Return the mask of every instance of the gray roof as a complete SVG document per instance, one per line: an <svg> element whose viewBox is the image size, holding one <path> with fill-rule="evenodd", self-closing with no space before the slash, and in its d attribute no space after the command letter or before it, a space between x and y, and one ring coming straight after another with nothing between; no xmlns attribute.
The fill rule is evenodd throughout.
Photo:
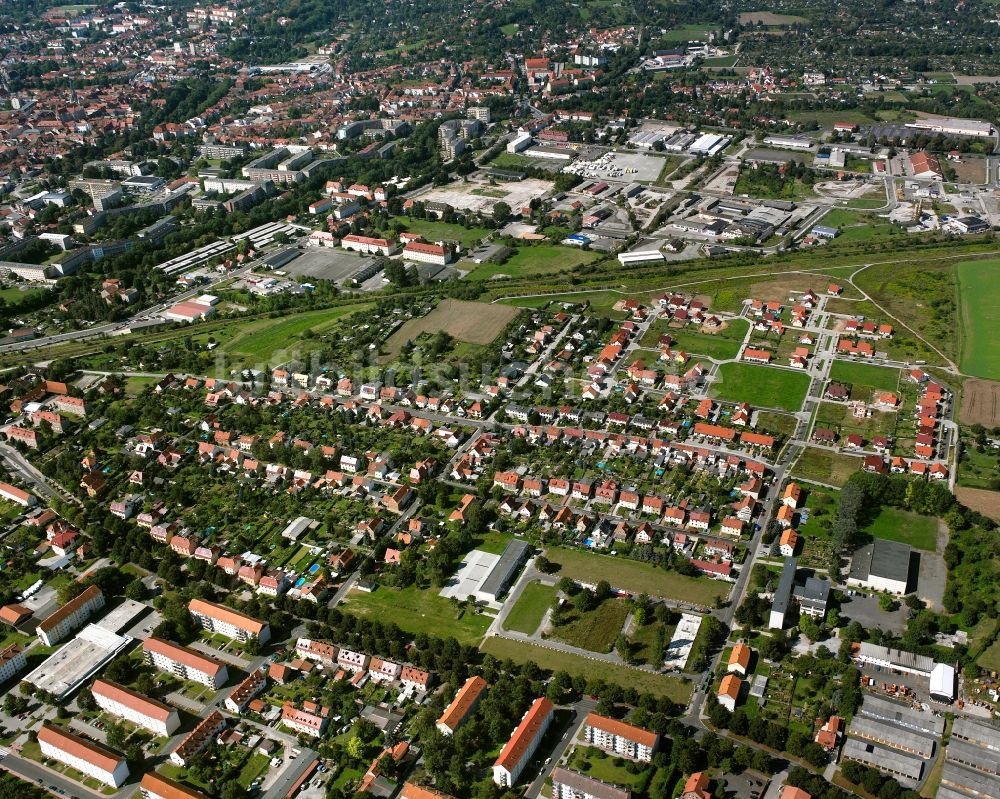
<svg viewBox="0 0 1000 799"><path fill-rule="evenodd" d="M794 590L794 595L800 602L815 603L826 603L831 589L831 581L814 577L808 577L803 586L796 586Z"/></svg>
<svg viewBox="0 0 1000 799"><path fill-rule="evenodd" d="M855 760L883 771L904 777L914 781L919 781L923 771L924 759L899 752L892 749L852 738L847 738L843 748L843 758Z"/></svg>
<svg viewBox="0 0 1000 799"><path fill-rule="evenodd" d="M866 695L860 709L860 715L891 722L899 726L938 737L943 734L945 723L944 718L930 713L916 710L911 707L874 695Z"/></svg>
<svg viewBox="0 0 1000 799"><path fill-rule="evenodd" d="M518 539L512 539L506 547L500 558L480 587L480 592L495 596L499 596L507 587L514 573L527 557L529 547L527 543Z"/></svg>
<svg viewBox="0 0 1000 799"><path fill-rule="evenodd" d="M962 739L982 748L991 750L995 752L1000 752L1000 729L989 723L960 716L955 718L951 736L952 740Z"/></svg>
<svg viewBox="0 0 1000 799"><path fill-rule="evenodd" d="M910 560L912 549L908 544L876 538L872 543L861 548L853 554L849 577L863 582L874 576L906 583L908 578Z"/></svg>
<svg viewBox="0 0 1000 799"><path fill-rule="evenodd" d="M950 788L978 798L1000 799L1000 778L988 774L964 767L950 761L946 761L943 768L941 786Z"/></svg>
<svg viewBox="0 0 1000 799"><path fill-rule="evenodd" d="M960 739L951 738L946 751L946 758L950 761L956 762L979 771L985 771L1000 772L1000 765L995 754Z"/></svg>
<svg viewBox="0 0 1000 799"><path fill-rule="evenodd" d="M782 614L787 612L794 584L796 569L796 558L789 557L785 559L778 585L774 593L772 604L772 611L782 613Z"/></svg>
<svg viewBox="0 0 1000 799"><path fill-rule="evenodd" d="M856 716L848 729L848 734L853 736L880 743L926 759L931 757L934 752L934 740L886 721L862 716Z"/></svg>
<svg viewBox="0 0 1000 799"><path fill-rule="evenodd" d="M629 799L631 793L628 789L613 785L572 770L560 767L556 767L551 774L553 785L562 784L596 799Z"/></svg>

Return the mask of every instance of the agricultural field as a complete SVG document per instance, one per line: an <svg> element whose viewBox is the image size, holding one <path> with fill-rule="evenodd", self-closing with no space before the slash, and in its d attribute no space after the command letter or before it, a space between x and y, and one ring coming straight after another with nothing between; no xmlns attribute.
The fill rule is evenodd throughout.
<svg viewBox="0 0 1000 799"><path fill-rule="evenodd" d="M232 337L220 347L223 352L233 358L249 364L265 364L275 359L276 353L296 349L302 352L319 344L299 338L307 331L320 335L330 330L342 319L356 312L370 308L372 304L360 304L339 307L327 310L306 312L277 319L266 318L243 323L232 322L222 335L229 333Z"/></svg>
<svg viewBox="0 0 1000 799"><path fill-rule="evenodd" d="M960 367L965 374L988 379L1000 379L1000 338L995 334L1000 320L1000 259L959 263L956 267L958 288L960 344Z"/></svg>
<svg viewBox="0 0 1000 799"><path fill-rule="evenodd" d="M891 507L882 507L876 516L861 527L861 531L875 538L879 538L906 543L917 549L934 552L936 547L938 519Z"/></svg>
<svg viewBox="0 0 1000 799"><path fill-rule="evenodd" d="M862 458L812 447L806 447L792 469L793 476L806 480L839 488L844 485L849 477L861 467Z"/></svg>
<svg viewBox="0 0 1000 799"><path fill-rule="evenodd" d="M805 17L775 13L768 11L757 11L753 12L744 12L739 15L738 20L741 25L788 26L798 24L806 24L810 21Z"/></svg>
<svg viewBox="0 0 1000 799"><path fill-rule="evenodd" d="M777 408L790 411L797 411L801 407L809 385L809 378L801 373L787 370L736 362L721 364L717 377L710 390L712 396L728 401L752 403L756 407Z"/></svg>
<svg viewBox="0 0 1000 799"><path fill-rule="evenodd" d="M493 636L489 638L481 645L480 650L502 660L509 659L520 664L533 662L541 668L553 671L564 670L570 674L604 681L669 699L676 703L686 704L691 694L691 684L679 678L613 664L549 648L545 646Z"/></svg>
<svg viewBox="0 0 1000 799"><path fill-rule="evenodd" d="M959 410L959 421L964 425L981 424L985 427L990 428L1000 425L1000 382L973 378L969 378L962 384L961 403Z"/></svg>
<svg viewBox="0 0 1000 799"><path fill-rule="evenodd" d="M553 586L549 586L539 582L532 582L527 584L503 623L504 629L523 633L529 635L535 633L548 610L552 607L556 597L557 591Z"/></svg>
<svg viewBox="0 0 1000 799"><path fill-rule="evenodd" d="M852 385L864 386L877 391L890 391L894 392L898 390L900 373L899 369L878 366L852 361L836 360L831 365L830 376L831 380Z"/></svg>
<svg viewBox="0 0 1000 799"><path fill-rule="evenodd" d="M476 264L469 262L462 262L457 266L461 269L470 269L468 279L476 281L491 280L505 277L516 278L523 278L566 271L595 260L599 257L596 253L586 251L579 248L552 244L541 244L520 247L502 263L492 263Z"/></svg>
<svg viewBox="0 0 1000 799"><path fill-rule="evenodd" d="M558 577L567 576L577 581L593 585L602 580L607 580L614 589L622 588L634 593L644 593L656 597L681 600L708 607L728 595L729 585L701 577L690 577L634 560L564 548L552 548L545 554L555 564L559 564Z"/></svg>
<svg viewBox="0 0 1000 799"><path fill-rule="evenodd" d="M463 608L441 596L433 589L422 589L412 586L402 589L381 586L371 593L352 591L341 606L360 617L376 617L392 621L405 631L415 634L431 630L441 638L453 637L463 644L477 644L483 637L493 618Z"/></svg>
<svg viewBox="0 0 1000 799"><path fill-rule="evenodd" d="M956 488L956 496L960 502L975 511L1000 522L1000 491L960 486Z"/></svg>
<svg viewBox="0 0 1000 799"><path fill-rule="evenodd" d="M388 359L396 358L407 341L414 341L420 334L444 331L459 341L472 344L485 345L491 343L504 328L517 314L516 309L502 304L488 304L444 299L428 315L407 321L385 342L385 354Z"/></svg>

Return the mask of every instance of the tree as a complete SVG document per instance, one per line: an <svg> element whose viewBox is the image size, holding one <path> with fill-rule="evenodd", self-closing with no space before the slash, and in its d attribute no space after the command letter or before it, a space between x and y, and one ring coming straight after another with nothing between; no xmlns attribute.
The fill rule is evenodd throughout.
<svg viewBox="0 0 1000 799"><path fill-rule="evenodd" d="M895 598L891 595L882 593L879 597L878 603L881 610L885 612L891 611L895 608L896 604Z"/></svg>
<svg viewBox="0 0 1000 799"><path fill-rule="evenodd" d="M108 724L105 730L107 743L111 748L120 750L124 745L127 737L127 732L122 724L113 722Z"/></svg>
<svg viewBox="0 0 1000 799"><path fill-rule="evenodd" d="M505 201L498 201L493 207L492 214L494 222L499 226L500 226L506 223L510 217L511 213L511 208Z"/></svg>

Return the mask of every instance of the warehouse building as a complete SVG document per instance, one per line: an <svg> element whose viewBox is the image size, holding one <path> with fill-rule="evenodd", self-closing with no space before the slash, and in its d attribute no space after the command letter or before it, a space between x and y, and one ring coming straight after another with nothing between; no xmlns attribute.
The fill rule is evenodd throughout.
<svg viewBox="0 0 1000 799"><path fill-rule="evenodd" d="M855 551L851 561L851 568L847 581L848 585L856 586L897 595L906 594L909 587L913 556L913 550L908 544L884 539L877 539Z"/></svg>
<svg viewBox="0 0 1000 799"><path fill-rule="evenodd" d="M850 738L845 741L842 753L842 760L853 760L893 776L905 786L913 787L918 784L923 774L924 759L865 741Z"/></svg>
<svg viewBox="0 0 1000 799"><path fill-rule="evenodd" d="M936 738L940 738L944 731L945 725L945 719L941 716L915 709L908 705L904 705L891 700L874 695L866 695L860 709L860 715L870 718L889 722L906 729Z"/></svg>
<svg viewBox="0 0 1000 799"><path fill-rule="evenodd" d="M526 542L513 538L507 545L500 557L476 592L476 598L486 602L497 602L502 595L506 592L529 555L530 548Z"/></svg>

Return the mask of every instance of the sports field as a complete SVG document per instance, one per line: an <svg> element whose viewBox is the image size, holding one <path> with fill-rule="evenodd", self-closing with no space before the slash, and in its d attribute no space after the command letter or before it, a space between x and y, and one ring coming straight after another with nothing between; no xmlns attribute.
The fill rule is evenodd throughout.
<svg viewBox="0 0 1000 799"><path fill-rule="evenodd" d="M711 394L720 399L736 402L747 402L756 407L777 408L790 411L798 411L801 407L809 386L809 379L805 374L788 370L737 362L721 364L716 380L711 386Z"/></svg>
<svg viewBox="0 0 1000 799"><path fill-rule="evenodd" d="M482 345L491 343L504 328L517 314L517 309L500 304L490 304L444 299L428 315L407 321L385 343L387 357L392 358L398 355L405 342L414 340L423 333L435 333L443 330L457 340L468 343Z"/></svg>
<svg viewBox="0 0 1000 799"><path fill-rule="evenodd" d="M836 360L831 364L830 379L849 384L869 387L875 390L895 392L898 388L899 378L899 370L897 369L840 360Z"/></svg>
<svg viewBox="0 0 1000 799"><path fill-rule="evenodd" d="M558 577L567 576L579 582L595 585L602 580L607 580L613 588L626 590L637 594L642 593L661 598L681 600L700 605L711 606L718 598L728 596L730 585L703 577L691 577L635 560L565 548L550 548L545 555L555 564L559 564Z"/></svg>
<svg viewBox="0 0 1000 799"><path fill-rule="evenodd" d="M691 684L680 678L627 667L518 640L513 640L494 636L487 639L481 646L481 651L502 660L509 659L517 663L533 662L543 669L553 671L563 670L572 675L579 675L587 679L595 679L659 696L666 697L679 704L686 704L691 694Z"/></svg>
<svg viewBox="0 0 1000 799"><path fill-rule="evenodd" d="M242 356L256 363L265 363L270 361L275 353L287 349L308 349L310 343L299 338L307 329L321 335L334 327L339 320L356 312L370 308L370 302L325 310L300 313L277 319L266 318L245 323L233 322L230 328L235 329L233 337L222 345L221 349L227 354L236 357Z"/></svg>
<svg viewBox="0 0 1000 799"><path fill-rule="evenodd" d="M967 375L992 379L1000 379L1000 337L996 333L1000 320L1000 259L959 263L956 268L959 298L960 368Z"/></svg>

